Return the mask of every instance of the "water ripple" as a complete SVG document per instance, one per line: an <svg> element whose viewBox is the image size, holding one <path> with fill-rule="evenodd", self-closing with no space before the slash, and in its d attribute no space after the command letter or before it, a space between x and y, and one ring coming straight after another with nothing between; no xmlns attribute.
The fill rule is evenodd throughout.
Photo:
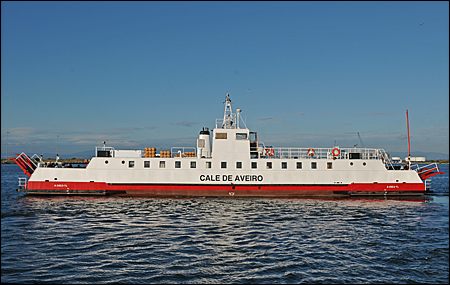
<svg viewBox="0 0 450 285"><path fill-rule="evenodd" d="M448 180L442 180L440 194L423 200L345 199L174 199L83 197L33 197L14 192L14 186L3 186L4 171L2 165L2 282L17 283L252 283L448 283L449 258L448 195Z"/></svg>

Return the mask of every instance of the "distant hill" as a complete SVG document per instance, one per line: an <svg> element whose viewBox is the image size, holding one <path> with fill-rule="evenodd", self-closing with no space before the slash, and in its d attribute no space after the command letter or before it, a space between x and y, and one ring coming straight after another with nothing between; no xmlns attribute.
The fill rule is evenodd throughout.
<svg viewBox="0 0 450 285"><path fill-rule="evenodd" d="M449 154L433 152L427 152L415 151L417 152L412 152L411 155L413 157L424 157L428 160L434 160L449 159ZM394 152L390 153L391 158L392 157L399 157L402 159L403 159L408 156L408 153L406 152Z"/></svg>
<svg viewBox="0 0 450 285"><path fill-rule="evenodd" d="M59 155L60 159L69 159L73 158L82 159L88 159L92 158L93 155L94 157L94 150L91 150L87 151L83 151L69 154L61 153ZM54 153L44 153L43 156L44 159L51 158L56 158L56 154Z"/></svg>

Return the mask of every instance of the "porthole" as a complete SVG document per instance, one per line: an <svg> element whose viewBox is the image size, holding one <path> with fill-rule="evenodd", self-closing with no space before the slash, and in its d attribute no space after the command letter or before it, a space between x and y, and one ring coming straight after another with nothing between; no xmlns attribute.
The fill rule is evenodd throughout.
<svg viewBox="0 0 450 285"><path fill-rule="evenodd" d="M105 164L108 164L108 160L105 160Z"/></svg>
<svg viewBox="0 0 450 285"><path fill-rule="evenodd" d="M353 162L350 162L350 165L353 166Z"/></svg>
<svg viewBox="0 0 450 285"><path fill-rule="evenodd" d="M366 162L363 162L363 166L366 166Z"/></svg>
<svg viewBox="0 0 450 285"><path fill-rule="evenodd" d="M122 164L125 164L125 161L123 159Z"/></svg>

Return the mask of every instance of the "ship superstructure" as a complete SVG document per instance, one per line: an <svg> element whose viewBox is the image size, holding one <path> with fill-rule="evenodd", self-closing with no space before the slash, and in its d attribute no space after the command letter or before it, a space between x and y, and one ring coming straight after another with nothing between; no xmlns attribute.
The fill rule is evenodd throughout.
<svg viewBox="0 0 450 285"><path fill-rule="evenodd" d="M42 161L38 162L23 153L13 158L29 177L28 181L22 178L20 190L30 194L100 195L163 197L280 197L325 196L342 197L364 195L420 195L425 194L428 178L440 173L436 163L421 167L410 164L403 168L392 164L388 154L382 149L358 148L341 148L336 146L329 148L283 148L268 146L258 140L257 133L249 130L241 117L241 108L233 112L231 100L227 92L223 118L215 120L215 126L212 132L207 128L202 129L194 147L175 147L157 154L155 148L146 148L144 152L140 150L117 150L104 144L96 148L95 155L84 168L47 167Z"/></svg>

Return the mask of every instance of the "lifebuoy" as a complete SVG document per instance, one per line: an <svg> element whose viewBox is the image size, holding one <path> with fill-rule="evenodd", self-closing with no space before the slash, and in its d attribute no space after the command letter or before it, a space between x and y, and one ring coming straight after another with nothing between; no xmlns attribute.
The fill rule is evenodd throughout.
<svg viewBox="0 0 450 285"><path fill-rule="evenodd" d="M309 148L307 152L308 156L312 157L313 156L315 155L315 150L313 148Z"/></svg>
<svg viewBox="0 0 450 285"><path fill-rule="evenodd" d="M274 155L274 150L271 148L270 148L266 150L266 154L271 157L272 156Z"/></svg>
<svg viewBox="0 0 450 285"><path fill-rule="evenodd" d="M332 151L332 153L334 157L339 156L340 152L340 150L336 148L335 147Z"/></svg>

